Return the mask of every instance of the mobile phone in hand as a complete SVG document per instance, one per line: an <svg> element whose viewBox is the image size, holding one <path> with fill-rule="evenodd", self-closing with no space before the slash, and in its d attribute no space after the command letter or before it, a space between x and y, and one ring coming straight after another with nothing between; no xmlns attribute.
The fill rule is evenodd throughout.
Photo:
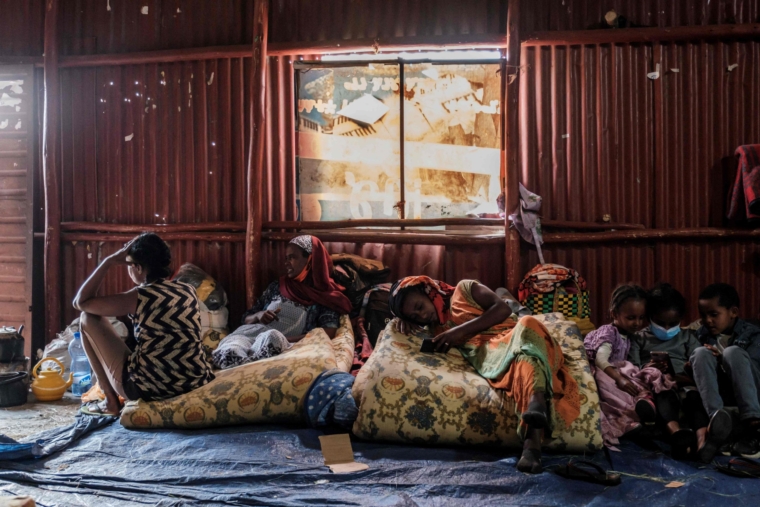
<svg viewBox="0 0 760 507"><path fill-rule="evenodd" d="M429 338L428 339L424 339L422 340L422 344L420 350L421 353L436 353L434 340Z"/></svg>
<svg viewBox="0 0 760 507"><path fill-rule="evenodd" d="M675 375L674 368L670 356L667 352L661 351L652 351L651 354L651 358L653 362L661 363L666 365L667 369L666 373L671 375Z"/></svg>

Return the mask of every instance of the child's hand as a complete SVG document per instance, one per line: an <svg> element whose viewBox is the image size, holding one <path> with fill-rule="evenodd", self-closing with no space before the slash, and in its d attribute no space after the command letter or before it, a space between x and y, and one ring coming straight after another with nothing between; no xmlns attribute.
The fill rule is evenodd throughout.
<svg viewBox="0 0 760 507"><path fill-rule="evenodd" d="M626 379L621 377L616 383L617 387L622 391L627 393L634 397L639 394L639 388L634 384L630 381Z"/></svg>
<svg viewBox="0 0 760 507"><path fill-rule="evenodd" d="M715 347L712 345L707 344L703 346L710 351L711 351L714 356L720 359L722 357L722 353Z"/></svg>
<svg viewBox="0 0 760 507"><path fill-rule="evenodd" d="M664 374L667 373L668 367L666 363L652 361L652 362L647 363L644 367L645 368L649 367L654 368L658 370Z"/></svg>

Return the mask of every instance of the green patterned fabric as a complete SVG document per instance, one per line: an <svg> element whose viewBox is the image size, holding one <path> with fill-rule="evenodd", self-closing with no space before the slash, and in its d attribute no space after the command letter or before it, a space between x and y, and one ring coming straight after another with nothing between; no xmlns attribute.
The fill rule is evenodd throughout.
<svg viewBox="0 0 760 507"><path fill-rule="evenodd" d="M586 318L590 317L590 300L588 291L583 291L579 294L559 294L555 293L541 294L532 294L520 303L529 308L535 314L544 314L556 312L561 312L566 318ZM557 300L557 309L553 308L555 299Z"/></svg>
<svg viewBox="0 0 760 507"><path fill-rule="evenodd" d="M447 354L420 354L421 338L397 334L391 323L380 336L376 349L357 377L352 393L361 407L353 429L354 435L366 439L416 444L459 445L475 445L480 444L519 448L522 444L517 432L518 422L513 402L500 391L491 388L487 381L477 373L460 352L454 349ZM569 373L577 380L580 391L581 413L569 428L557 430L544 441L544 449L557 451L582 452L600 449L602 445L597 388L591 373L580 333L576 324L558 313L535 316L561 345Z"/></svg>

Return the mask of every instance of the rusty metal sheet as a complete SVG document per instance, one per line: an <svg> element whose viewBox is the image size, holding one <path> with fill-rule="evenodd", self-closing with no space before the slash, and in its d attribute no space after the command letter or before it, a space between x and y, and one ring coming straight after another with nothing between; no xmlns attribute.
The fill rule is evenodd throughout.
<svg viewBox="0 0 760 507"><path fill-rule="evenodd" d="M465 2L457 0L390 0L381 2L373 0L333 0L329 2L316 2L308 0L273 0L270 10L270 41L277 42L310 41L344 39L378 38L381 45L384 39L405 36L422 36L497 33L504 33L506 26L506 2L501 0L472 0Z"/></svg>
<svg viewBox="0 0 760 507"><path fill-rule="evenodd" d="M760 143L760 42L712 42L654 45L654 60L661 63L661 77L655 85L662 87L662 110L656 110L655 135L664 140L655 177L656 196L655 223L657 228L718 227L725 225L726 198L733 183L736 169L735 150L739 145Z"/></svg>
<svg viewBox="0 0 760 507"><path fill-rule="evenodd" d="M521 31L571 30L582 30L592 28L599 25L608 11L612 9L632 22L639 26L661 27L750 23L757 23L760 18L760 0L689 0L685 1L661 0L524 0L521 10Z"/></svg>
<svg viewBox="0 0 760 507"><path fill-rule="evenodd" d="M253 0L232 0L214 1L192 0L80 0L70 7L61 9L61 55L104 53L119 53L197 47L247 44L252 42L252 30Z"/></svg>
<svg viewBox="0 0 760 507"><path fill-rule="evenodd" d="M33 181L36 140L35 103L36 93L34 67L26 66L0 66L0 325L17 327L25 325L25 355L31 356L32 332L32 262L33 240Z"/></svg>
<svg viewBox="0 0 760 507"><path fill-rule="evenodd" d="M521 81L521 115L520 134L523 184L543 197L542 216L557 220L600 222L606 217L613 222L642 224L650 227L653 219L650 203L653 198L653 85L646 76L650 69L652 54L651 47L644 45L541 47L522 48L522 63L525 67Z"/></svg>
<svg viewBox="0 0 760 507"><path fill-rule="evenodd" d="M43 31L45 7L45 0L1 0L0 5L0 56L40 56L43 52Z"/></svg>

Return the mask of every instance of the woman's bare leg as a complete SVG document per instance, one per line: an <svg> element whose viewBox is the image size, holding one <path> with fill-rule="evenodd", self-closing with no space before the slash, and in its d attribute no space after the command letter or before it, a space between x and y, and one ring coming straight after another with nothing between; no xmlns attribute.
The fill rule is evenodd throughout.
<svg viewBox="0 0 760 507"><path fill-rule="evenodd" d="M85 313L81 313L80 322L82 333L82 343L91 366L106 397L106 406L108 413L117 414L120 409L119 396L126 398L122 384L123 370L130 355L130 351L124 342L118 335L107 318Z"/></svg>
<svg viewBox="0 0 760 507"><path fill-rule="evenodd" d="M531 397L527 410L522 414L522 422L528 425L524 442L522 455L517 465L518 470L525 473L542 473L541 456L541 444L543 433L543 429L546 425L548 420L547 407L544 393L540 391L535 391Z"/></svg>
<svg viewBox="0 0 760 507"><path fill-rule="evenodd" d="M541 444L543 429L528 427L521 457L517 464L518 470L525 473L537 474L543 471L541 463Z"/></svg>

